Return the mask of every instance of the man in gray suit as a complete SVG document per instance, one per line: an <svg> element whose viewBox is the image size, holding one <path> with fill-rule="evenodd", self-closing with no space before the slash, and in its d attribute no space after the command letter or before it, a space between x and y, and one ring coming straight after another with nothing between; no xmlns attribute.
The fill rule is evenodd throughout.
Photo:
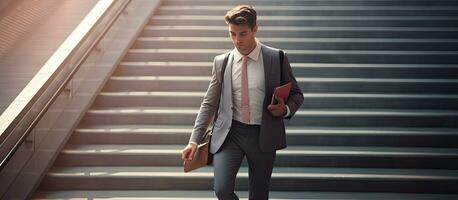
<svg viewBox="0 0 458 200"><path fill-rule="evenodd" d="M283 118L290 119L300 107L304 99L303 95L296 81L286 55L280 57L280 51L262 44L256 39L256 33L258 28L256 20L256 12L252 6L240 5L227 12L225 20L228 25L230 36L235 47L232 51L215 57L213 64L212 75L208 89L202 103L188 144L182 152L182 160L189 160L193 158L197 145L202 141L204 133L216 115L218 119L214 120L213 133L211 140L210 151L214 156L213 160L214 170L214 190L219 200L233 200L238 198L234 192L235 180L243 158L247 157L249 168L249 199L258 200L268 199L269 187L276 151L286 147L286 138ZM293 83L286 103L280 98L275 98L276 102L271 104L274 88L289 82ZM227 64L223 72L223 65L225 59Z"/></svg>

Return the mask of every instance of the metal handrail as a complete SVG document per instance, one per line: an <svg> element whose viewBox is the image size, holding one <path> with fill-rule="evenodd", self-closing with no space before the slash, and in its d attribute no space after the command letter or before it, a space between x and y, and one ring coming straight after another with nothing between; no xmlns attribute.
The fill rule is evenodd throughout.
<svg viewBox="0 0 458 200"><path fill-rule="evenodd" d="M27 128L6 155L2 159L0 166L0 171L5 167L8 162L33 129L41 119L63 90L69 81L70 81L93 50L94 48L106 34L112 25L118 18L127 6L132 0L123 0L121 5L114 15L107 23L104 27L101 32L90 45L88 49L87 49L66 78L43 107L33 121L29 124ZM101 18L106 17L106 13L101 16L98 20L103 19ZM68 63L62 63L61 66L66 64ZM78 45L82 43L81 40ZM75 56L73 54L68 56ZM16 126L17 124L20 122L16 122Z"/></svg>

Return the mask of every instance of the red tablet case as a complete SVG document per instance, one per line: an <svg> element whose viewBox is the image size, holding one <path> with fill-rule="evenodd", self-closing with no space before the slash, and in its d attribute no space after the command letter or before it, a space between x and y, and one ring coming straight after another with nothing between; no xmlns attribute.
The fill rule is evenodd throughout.
<svg viewBox="0 0 458 200"><path fill-rule="evenodd" d="M273 94L271 104L275 104L276 102L274 95L275 96L282 98L284 101L285 102L287 101L291 88L291 82L288 83L281 86L276 87Z"/></svg>

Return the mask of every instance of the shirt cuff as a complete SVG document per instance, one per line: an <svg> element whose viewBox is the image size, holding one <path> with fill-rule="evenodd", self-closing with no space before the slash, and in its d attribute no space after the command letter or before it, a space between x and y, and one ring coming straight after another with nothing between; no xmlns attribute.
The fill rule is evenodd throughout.
<svg viewBox="0 0 458 200"><path fill-rule="evenodd" d="M289 109L288 105L285 104L286 110L287 108L287 112L283 117L285 118L289 117L290 113L290 109Z"/></svg>
<svg viewBox="0 0 458 200"><path fill-rule="evenodd" d="M194 144L198 146L198 144L196 142L190 141L189 144Z"/></svg>

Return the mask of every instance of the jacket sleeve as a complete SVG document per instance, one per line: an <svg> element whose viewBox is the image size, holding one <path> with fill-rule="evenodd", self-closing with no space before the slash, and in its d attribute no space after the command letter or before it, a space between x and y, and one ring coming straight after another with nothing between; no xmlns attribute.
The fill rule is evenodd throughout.
<svg viewBox="0 0 458 200"><path fill-rule="evenodd" d="M220 77L221 73L221 66L217 66L218 64L221 65L221 63L217 57L214 58L211 79L206 93L201 104L200 109L195 121L194 127L191 134L189 142L194 142L200 144L207 129L210 123L212 122L216 112L221 92L221 82Z"/></svg>
<svg viewBox="0 0 458 200"><path fill-rule="evenodd" d="M302 92L295 78L286 53L285 51L284 55L282 73L282 79L286 81L283 83L291 82L292 84L291 90L288 99L286 103L290 111L290 114L284 119L291 119L299 108L300 108L304 100L304 97Z"/></svg>

